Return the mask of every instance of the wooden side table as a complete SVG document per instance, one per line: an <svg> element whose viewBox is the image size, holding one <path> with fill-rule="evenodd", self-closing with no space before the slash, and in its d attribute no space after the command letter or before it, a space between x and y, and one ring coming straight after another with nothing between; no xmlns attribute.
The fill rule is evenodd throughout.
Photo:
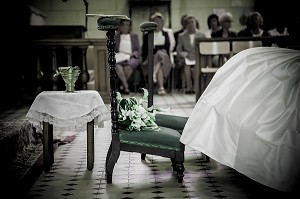
<svg viewBox="0 0 300 199"><path fill-rule="evenodd" d="M25 118L34 125L38 131L43 131L43 161L44 171L49 172L51 167L54 162L53 141L53 126L59 127L57 128L63 131L67 130L82 131L87 130L87 169L92 170L94 166L94 126L103 125L104 121L110 120L110 114L99 93L93 90L84 90L80 91L77 91L73 93L67 93L63 91L43 91L36 97Z"/></svg>

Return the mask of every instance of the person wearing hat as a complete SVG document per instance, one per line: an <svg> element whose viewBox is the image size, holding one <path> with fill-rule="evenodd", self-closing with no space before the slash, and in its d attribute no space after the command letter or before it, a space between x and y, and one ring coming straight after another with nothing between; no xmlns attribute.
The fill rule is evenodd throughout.
<svg viewBox="0 0 300 199"><path fill-rule="evenodd" d="M233 18L231 13L227 12L223 14L219 19L220 24L221 28L217 31L212 33L211 36L213 38L222 38L237 37L237 33L236 32L231 30L231 25L233 21ZM219 63L219 56L217 55L215 56L214 56L212 60L213 64L213 66L220 67L218 63ZM224 63L229 59L231 55L229 54L224 57Z"/></svg>
<svg viewBox="0 0 300 199"><path fill-rule="evenodd" d="M165 91L164 84L168 78L170 72L173 67L173 64L171 60L171 44L170 33L164 29L164 19L161 13L157 12L150 16L150 21L157 23L157 28L154 33L154 47L153 51L154 55L153 81L155 83L156 83L158 88L157 91L159 95L164 95ZM148 34L143 34L142 55L142 60L143 62L142 67L142 71L144 76L148 76L148 72L147 68L148 66L147 62L148 52Z"/></svg>
<svg viewBox="0 0 300 199"><path fill-rule="evenodd" d="M231 27L233 20L232 14L228 12L227 12L221 16L219 20L221 27L222 28L215 32L214 32L211 34L212 38L219 37L225 38L232 37L237 37L237 33L231 30Z"/></svg>
<svg viewBox="0 0 300 199"><path fill-rule="evenodd" d="M176 40L174 32L171 28L168 28L164 26L163 27L162 29L167 32L169 37L170 43L170 52L174 51L174 49L176 45ZM163 17L162 13L158 12L153 12L155 13L150 13L149 17L149 21L153 21L151 20L155 17L159 17L164 21L165 21L164 16ZM174 64L173 56L170 57L172 64Z"/></svg>

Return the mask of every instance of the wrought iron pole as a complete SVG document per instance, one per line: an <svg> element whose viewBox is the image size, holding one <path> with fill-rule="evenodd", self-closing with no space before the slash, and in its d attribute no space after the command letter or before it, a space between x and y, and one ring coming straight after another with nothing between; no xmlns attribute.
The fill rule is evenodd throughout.
<svg viewBox="0 0 300 199"><path fill-rule="evenodd" d="M148 39L148 93L149 91L148 100L148 107L151 107L153 104L153 63L154 57L153 53L154 45L154 31L156 30L157 26L157 24L153 22L145 22L140 25L140 27L141 31L147 33Z"/></svg>

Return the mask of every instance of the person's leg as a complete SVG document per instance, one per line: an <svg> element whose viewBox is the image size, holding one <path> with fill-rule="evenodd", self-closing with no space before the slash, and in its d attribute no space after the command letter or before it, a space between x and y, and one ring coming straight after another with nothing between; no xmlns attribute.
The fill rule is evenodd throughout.
<svg viewBox="0 0 300 199"><path fill-rule="evenodd" d="M191 66L191 76L192 90L191 88L192 93L195 93L194 88L194 81L195 83L194 78L194 74L193 76L194 72L194 66Z"/></svg>
<svg viewBox="0 0 300 199"><path fill-rule="evenodd" d="M160 62L159 62L153 66L153 82L156 83L157 82L157 78L159 70L160 70L161 66Z"/></svg>
<svg viewBox="0 0 300 199"><path fill-rule="evenodd" d="M186 93L188 93L192 91L192 78L191 71L191 67L187 65L185 65L184 69L186 84L187 88Z"/></svg>
<svg viewBox="0 0 300 199"><path fill-rule="evenodd" d="M159 54L159 59L161 64L161 68L163 73L164 78L167 80L169 76L173 66L170 60L170 58L168 54L165 52L163 51L157 54Z"/></svg>
<svg viewBox="0 0 300 199"><path fill-rule="evenodd" d="M164 78L162 68L160 67L157 73L157 80L158 90L158 94L163 95L165 94L164 83Z"/></svg>
<svg viewBox="0 0 300 199"><path fill-rule="evenodd" d="M123 71L124 69L125 78L126 76L127 87L124 88L125 92L130 92L128 85L128 81L131 76L133 72L133 68L132 67L128 65L129 66L124 66Z"/></svg>
<svg viewBox="0 0 300 199"><path fill-rule="evenodd" d="M131 66L124 66L124 71L126 79L128 80L131 76L133 72L133 70Z"/></svg>
<svg viewBox="0 0 300 199"><path fill-rule="evenodd" d="M124 91L125 91L127 87L127 91L128 89L128 85L125 73L124 72L124 67L120 65L116 64L118 65L115 65L116 71L118 77L121 81L123 86L124 86Z"/></svg>

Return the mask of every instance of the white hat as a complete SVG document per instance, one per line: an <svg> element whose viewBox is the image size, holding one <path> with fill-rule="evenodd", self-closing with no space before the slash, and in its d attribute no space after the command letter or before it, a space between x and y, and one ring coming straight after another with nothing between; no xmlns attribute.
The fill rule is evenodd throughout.
<svg viewBox="0 0 300 199"><path fill-rule="evenodd" d="M150 17L151 21L152 20L157 17L158 17L164 20L164 19L163 15L159 12L157 12L153 13Z"/></svg>
<svg viewBox="0 0 300 199"><path fill-rule="evenodd" d="M232 22L233 20L232 14L228 12L225 13L220 17L219 22L222 23L226 21L228 21Z"/></svg>

